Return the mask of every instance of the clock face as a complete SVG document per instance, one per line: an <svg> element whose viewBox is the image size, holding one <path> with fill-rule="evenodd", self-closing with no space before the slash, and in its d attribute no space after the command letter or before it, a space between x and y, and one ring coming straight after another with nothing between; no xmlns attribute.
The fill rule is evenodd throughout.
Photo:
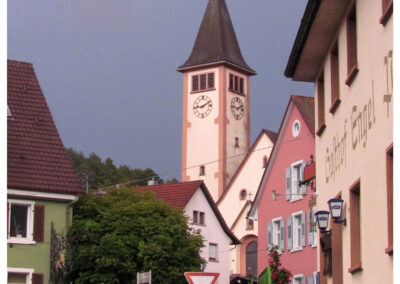
<svg viewBox="0 0 400 284"><path fill-rule="evenodd" d="M203 96L199 96L195 101L193 105L193 110L196 116L200 118L203 118L209 115L212 109L212 103L211 99L207 96L205 95L201 95Z"/></svg>
<svg viewBox="0 0 400 284"><path fill-rule="evenodd" d="M239 97L234 97L231 102L231 110L233 115L236 120L238 120L242 118L244 114L244 107L243 103Z"/></svg>

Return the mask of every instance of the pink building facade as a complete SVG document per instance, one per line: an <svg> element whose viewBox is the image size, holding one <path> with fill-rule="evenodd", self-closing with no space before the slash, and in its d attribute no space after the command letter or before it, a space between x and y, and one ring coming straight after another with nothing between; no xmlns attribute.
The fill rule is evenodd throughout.
<svg viewBox="0 0 400 284"><path fill-rule="evenodd" d="M317 262L317 236L314 221L313 206L314 194L309 185L300 183L304 180L304 169L315 151L313 98L292 95L283 118L277 140L258 190L253 207L250 211L249 218L258 218L258 272L261 273L268 265L268 249L276 244L281 252L281 264L293 274L292 283L309 284L318 283Z"/></svg>

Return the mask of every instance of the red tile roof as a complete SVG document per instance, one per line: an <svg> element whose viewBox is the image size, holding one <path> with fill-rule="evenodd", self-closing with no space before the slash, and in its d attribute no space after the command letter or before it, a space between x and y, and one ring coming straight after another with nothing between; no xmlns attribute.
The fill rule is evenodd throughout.
<svg viewBox="0 0 400 284"><path fill-rule="evenodd" d="M28 63L8 60L7 71L7 104L13 117L7 120L7 179L8 188L16 189L33 190L60 193L78 193L84 191L73 168L58 132L34 71L32 64Z"/></svg>
<svg viewBox="0 0 400 284"><path fill-rule="evenodd" d="M132 189L142 192L150 191L154 192L156 197L163 200L168 203L173 207L178 209L183 210L192 197L195 192L200 188L207 200L225 233L231 238L233 244L240 244L240 242L235 235L231 232L223 218L206 186L202 180L193 181L173 183L148 186L135 187Z"/></svg>
<svg viewBox="0 0 400 284"><path fill-rule="evenodd" d="M315 133L314 112L314 99L313 97L309 97L296 95L291 95L291 97L301 113L306 123L310 130L313 134Z"/></svg>

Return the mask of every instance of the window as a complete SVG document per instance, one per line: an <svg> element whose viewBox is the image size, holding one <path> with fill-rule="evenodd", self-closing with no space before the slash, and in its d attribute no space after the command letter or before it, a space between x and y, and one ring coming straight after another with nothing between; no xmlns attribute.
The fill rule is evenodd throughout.
<svg viewBox="0 0 400 284"><path fill-rule="evenodd" d="M241 77L236 75L230 74L229 77L229 90L236 93L244 95L244 79Z"/></svg>
<svg viewBox="0 0 400 284"><path fill-rule="evenodd" d="M387 22L390 18L393 12L393 0L382 0L382 17L380 18L380 22L382 25L386 25Z"/></svg>
<svg viewBox="0 0 400 284"><path fill-rule="evenodd" d="M308 284L317 284L321 283L319 281L319 274L316 270L314 273L313 271L313 274L308 277Z"/></svg>
<svg viewBox="0 0 400 284"><path fill-rule="evenodd" d="M336 41L331 51L330 57L331 79L331 106L329 112L333 114L336 110L340 103L339 86L339 70L338 49L338 42Z"/></svg>
<svg viewBox="0 0 400 284"><path fill-rule="evenodd" d="M361 238L360 221L360 181L357 181L350 189L350 250L351 266L348 271L353 274L358 271L362 270L361 261L361 249L360 242Z"/></svg>
<svg viewBox="0 0 400 284"><path fill-rule="evenodd" d="M43 241L44 231L44 205L34 205L34 202L29 201L17 200L8 200L7 207L8 205L8 242L13 243L33 244L37 241Z"/></svg>
<svg viewBox="0 0 400 284"><path fill-rule="evenodd" d="M205 213L204 212L200 212L199 215L199 223L200 225L204 225L204 217Z"/></svg>
<svg viewBox="0 0 400 284"><path fill-rule="evenodd" d="M208 73L208 89L210 89L214 88L214 73Z"/></svg>
<svg viewBox="0 0 400 284"><path fill-rule="evenodd" d="M193 224L198 224L198 211L193 211L193 219L192 217Z"/></svg>
<svg viewBox="0 0 400 284"><path fill-rule="evenodd" d="M288 227L292 225L293 223L291 230L292 232L291 237L290 239L288 234L288 249L291 249L292 252L300 250L302 250L305 245L305 214L303 211L299 211L292 214L291 221L288 220Z"/></svg>
<svg viewBox="0 0 400 284"><path fill-rule="evenodd" d="M247 196L247 192L246 189L242 189L240 192L240 200L245 200Z"/></svg>
<svg viewBox="0 0 400 284"><path fill-rule="evenodd" d="M305 278L303 274L297 274L293 276L293 278L292 283L295 284L305 284Z"/></svg>
<svg viewBox="0 0 400 284"><path fill-rule="evenodd" d="M350 86L355 77L358 72L357 59L357 36L356 32L357 28L356 23L356 6L354 5L351 10L347 18L347 66L348 76L345 82L346 85Z"/></svg>
<svg viewBox="0 0 400 284"><path fill-rule="evenodd" d="M199 89L199 76L192 76L192 91L198 91Z"/></svg>
<svg viewBox="0 0 400 284"><path fill-rule="evenodd" d="M211 90L215 88L215 81L214 76L215 78L214 72L210 72L212 73L208 73L197 75L193 75L192 78L192 92L206 91Z"/></svg>
<svg viewBox="0 0 400 284"><path fill-rule="evenodd" d="M235 137L235 148L239 148L239 138L237 137Z"/></svg>
<svg viewBox="0 0 400 284"><path fill-rule="evenodd" d="M285 246L284 245L284 227L285 229L284 223L284 219L281 217L280 217L273 219L272 222L271 222L267 224L268 242L268 247L277 246L280 251L283 251Z"/></svg>
<svg viewBox="0 0 400 284"><path fill-rule="evenodd" d="M214 261L214 262L218 261L218 244L213 243L209 243L209 261Z"/></svg>
<svg viewBox="0 0 400 284"><path fill-rule="evenodd" d="M264 156L263 159L263 163L262 164L263 168L266 168L267 166L268 160L267 156Z"/></svg>
<svg viewBox="0 0 400 284"><path fill-rule="evenodd" d="M388 247L385 251L387 254L392 255L393 253L393 147L391 146L387 152L386 159L386 168L387 190L387 209L388 235Z"/></svg>
<svg viewBox="0 0 400 284"><path fill-rule="evenodd" d="M200 176L204 176L205 174L205 166L203 165L201 166L200 167L199 174Z"/></svg>
<svg viewBox="0 0 400 284"><path fill-rule="evenodd" d="M306 165L305 161L300 160L294 163L289 167L286 170L286 200L290 200L292 202L302 199L304 194L306 193L306 185L300 183L305 180L304 179L304 169Z"/></svg>
<svg viewBox="0 0 400 284"><path fill-rule="evenodd" d="M200 212L195 210L193 212L192 224L200 225L204 225L205 223L205 214L204 212Z"/></svg>
<svg viewBox="0 0 400 284"><path fill-rule="evenodd" d="M292 133L293 137L297 137L299 135L300 131L300 122L297 120L295 120L292 126Z"/></svg>
<svg viewBox="0 0 400 284"><path fill-rule="evenodd" d="M320 136L323 132L326 126L325 123L325 111L324 107L325 107L324 99L325 93L324 95L325 90L324 85L324 73L322 73L317 82L317 98L318 118L318 126L317 130L316 135Z"/></svg>
<svg viewBox="0 0 400 284"><path fill-rule="evenodd" d="M8 279L7 283L12 284L27 283L25 284L36 283L43 283L43 274L32 273L35 271L33 269L21 268L9 268L7 269L8 275ZM42 276L42 281L40 282L35 282L33 281L39 277L37 276Z"/></svg>
<svg viewBox="0 0 400 284"><path fill-rule="evenodd" d="M254 228L254 221L251 219L247 218L246 221L246 230L253 230Z"/></svg>
<svg viewBox="0 0 400 284"><path fill-rule="evenodd" d="M311 246L316 247L317 245L317 226L316 222L315 215L316 210L314 206L308 213L308 244Z"/></svg>

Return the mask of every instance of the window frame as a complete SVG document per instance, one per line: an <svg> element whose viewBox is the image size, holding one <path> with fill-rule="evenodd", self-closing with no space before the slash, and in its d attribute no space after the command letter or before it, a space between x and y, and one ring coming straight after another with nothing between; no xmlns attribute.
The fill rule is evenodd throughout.
<svg viewBox="0 0 400 284"><path fill-rule="evenodd" d="M349 198L350 220L350 264L351 266L348 270L349 273L353 274L362 270L361 241L361 187L360 178L349 188Z"/></svg>
<svg viewBox="0 0 400 284"><path fill-rule="evenodd" d="M334 114L341 102L340 97L340 90L339 69L339 53L338 40L336 40L330 52L330 57L331 89L331 106L329 110L330 114Z"/></svg>
<svg viewBox="0 0 400 284"><path fill-rule="evenodd" d="M8 206L8 224L7 243L20 244L36 244L36 241L33 240L34 226L34 209L35 203L34 201L24 200L9 199L7 200ZM21 238L17 237L12 237L10 236L11 232L11 208L13 204L28 206L27 213L26 236Z"/></svg>
<svg viewBox="0 0 400 284"><path fill-rule="evenodd" d="M305 161L303 160L299 160L291 164L290 169L291 167L291 190L290 194L291 194L290 198L290 202L294 202L303 199L303 195L301 193L301 189L300 182L302 181L301 176L301 172L302 166ZM295 173L294 169L297 168L299 169L300 178L295 180ZM298 193L297 190L295 192L295 188L297 189L298 187ZM303 173L303 178L304 176L304 172ZM304 171L304 167L303 170Z"/></svg>
<svg viewBox="0 0 400 284"><path fill-rule="evenodd" d="M243 76L237 75L233 73L229 73L229 81L228 90L239 95L246 96L244 89L245 89L245 80Z"/></svg>
<svg viewBox="0 0 400 284"><path fill-rule="evenodd" d="M25 268L21 268L7 267L7 279L9 273L14 274L25 274L27 279L25 283L30 284L32 283L32 279L34 271L34 269Z"/></svg>
<svg viewBox="0 0 400 284"><path fill-rule="evenodd" d="M193 210L192 217L192 224L194 225L205 226L205 212L196 210Z"/></svg>
<svg viewBox="0 0 400 284"><path fill-rule="evenodd" d="M218 252L218 244L216 243L209 242L209 253L208 257L210 262L218 262L219 257ZM215 249L215 258L210 256L211 255L210 251L211 253L211 247L214 247Z"/></svg>
<svg viewBox="0 0 400 284"><path fill-rule="evenodd" d="M199 73L191 75L192 80L191 83L191 92L189 93L193 94L214 90L216 89L215 84L215 71L211 72L207 72ZM201 76L205 76L205 87L203 90L201 87ZM210 77L209 77L212 73L213 75L213 86L210 87L209 85ZM192 87L194 87L194 78L197 78L197 84L198 88L196 90Z"/></svg>
<svg viewBox="0 0 400 284"><path fill-rule="evenodd" d="M302 241L302 233L303 227L302 218L303 214L305 219L305 214L303 210L298 211L294 212L291 214L292 218L292 249L289 251L294 252L303 250ZM297 236L297 240L299 241L298 246L295 247L295 236ZM299 218L300 220L300 224L296 224L296 219ZM298 231L300 228L300 235L298 235Z"/></svg>
<svg viewBox="0 0 400 284"><path fill-rule="evenodd" d="M356 3L355 1L346 18L346 29L347 51L347 78L345 81L346 85L350 86L358 73L359 69L358 68L357 42L357 14Z"/></svg>
<svg viewBox="0 0 400 284"><path fill-rule="evenodd" d="M317 93L317 112L318 110L317 119L317 124L318 122L316 134L317 136L321 136L326 127L325 120L325 90L324 75L324 71L322 71L322 72L318 78L316 83Z"/></svg>
<svg viewBox="0 0 400 284"><path fill-rule="evenodd" d="M393 145L391 145L387 148L386 153L386 179L387 201L387 214L388 236L388 246L385 250L385 253L391 256L393 255L393 201L394 203L393 196Z"/></svg>
<svg viewBox="0 0 400 284"><path fill-rule="evenodd" d="M200 165L199 172L199 176L205 176L206 174L205 170L205 166L204 165Z"/></svg>
<svg viewBox="0 0 400 284"><path fill-rule="evenodd" d="M279 216L281 217L277 217L271 220L272 226L272 246L276 246L278 247L278 251L281 252L281 226L280 226L283 219L283 217ZM275 228L275 224L278 224L279 222L279 230L276 230ZM278 240L278 242L275 241ZM279 239L278 237L279 234Z"/></svg>
<svg viewBox="0 0 400 284"><path fill-rule="evenodd" d="M312 224L309 223L309 228L311 227L311 229L309 229L309 234L310 234L310 230L313 237L313 242L310 246L314 248L317 247L318 243L318 238L317 227L318 229L316 218L314 214L315 214L316 210L316 206L313 206L311 210L311 218ZM312 225L315 224L314 227L314 229Z"/></svg>
<svg viewBox="0 0 400 284"><path fill-rule="evenodd" d="M294 276L293 274L292 281L291 283L296 284L295 280L296 281L300 280L300 284L301 284L304 278L304 275L302 274L295 274Z"/></svg>

